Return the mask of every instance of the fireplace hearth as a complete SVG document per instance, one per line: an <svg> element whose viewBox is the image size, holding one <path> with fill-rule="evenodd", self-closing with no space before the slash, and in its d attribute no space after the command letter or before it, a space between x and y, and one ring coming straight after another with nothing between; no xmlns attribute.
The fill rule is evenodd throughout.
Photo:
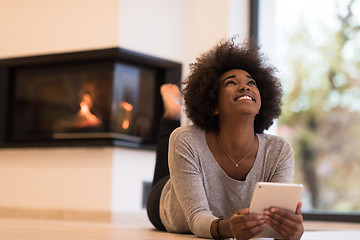
<svg viewBox="0 0 360 240"><path fill-rule="evenodd" d="M153 147L156 141L157 129L163 110L159 88L164 83L181 84L181 64L171 61L150 56L119 48L97 50L25 57L0 60L0 147L67 146L108 146Z"/></svg>

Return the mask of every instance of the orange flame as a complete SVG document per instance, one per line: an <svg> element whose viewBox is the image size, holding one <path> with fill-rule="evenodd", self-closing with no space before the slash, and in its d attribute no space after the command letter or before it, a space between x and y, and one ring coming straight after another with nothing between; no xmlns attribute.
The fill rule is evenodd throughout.
<svg viewBox="0 0 360 240"><path fill-rule="evenodd" d="M121 102L120 105L122 107L127 111L130 112L133 110L133 106L130 104L126 102Z"/></svg>
<svg viewBox="0 0 360 240"><path fill-rule="evenodd" d="M130 123L128 119L124 119L123 123L122 124L122 128L124 129L128 129L129 125L129 123Z"/></svg>
<svg viewBox="0 0 360 240"><path fill-rule="evenodd" d="M85 94L84 93L83 98L80 104L80 110L78 114L79 114L82 119L83 125L86 126L96 126L100 124L101 123L101 119L100 119L93 114L92 114L90 110L93 105L92 102L91 98L89 94Z"/></svg>
<svg viewBox="0 0 360 240"><path fill-rule="evenodd" d="M126 111L124 120L123 120L122 124L122 128L124 129L128 129L130 124L131 112L133 110L133 106L129 103L124 101L120 103L119 102L119 107L123 108Z"/></svg>

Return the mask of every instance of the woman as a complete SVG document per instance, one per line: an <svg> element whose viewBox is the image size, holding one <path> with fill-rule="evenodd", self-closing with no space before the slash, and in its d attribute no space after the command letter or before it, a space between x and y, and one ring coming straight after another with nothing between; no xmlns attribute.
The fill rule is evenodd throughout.
<svg viewBox="0 0 360 240"><path fill-rule="evenodd" d="M171 135L169 142L169 163L170 177L166 176L154 183L148 206L157 203L155 210L148 209L150 220L157 229L180 233L192 232L199 237L210 238L223 238L250 239L264 230L268 224L279 232L285 239L300 239L303 233L303 221L299 203L295 213L274 207L265 211L263 216L249 213L248 209L254 187L256 182L284 182L288 183L293 181L294 163L293 152L289 143L282 138L263 133L281 113L281 102L282 90L280 82L274 75L275 69L266 63L258 48L235 44L233 39L221 43L198 58L196 63L191 65L191 73L186 82L186 86L183 92L187 115L195 125L177 128Z"/></svg>

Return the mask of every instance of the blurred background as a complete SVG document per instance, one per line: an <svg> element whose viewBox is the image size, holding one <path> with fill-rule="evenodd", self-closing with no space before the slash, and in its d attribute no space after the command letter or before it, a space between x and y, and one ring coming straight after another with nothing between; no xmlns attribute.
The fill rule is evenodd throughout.
<svg viewBox="0 0 360 240"><path fill-rule="evenodd" d="M144 0L65 0L61 1L43 0L0 0L0 28L1 32L0 59L118 47L177 62L182 63L182 79L186 79L190 63L222 39L237 35L240 42L250 36L255 36L271 63L278 68L278 75L284 85L283 114L269 132L287 138L291 143L295 153L296 167L295 182L304 184L305 190L302 199L304 203L303 210L307 212L329 212L339 214L360 213L360 189L357 185L360 171L360 0ZM82 148L48 149L0 149L0 209L63 209L108 212L137 211L141 206L141 183L151 181L155 157L154 151L138 149L100 148L86 149ZM188 123L187 119L183 118L183 124Z"/></svg>
<svg viewBox="0 0 360 240"><path fill-rule="evenodd" d="M276 132L280 135L290 140L295 151L296 167L295 181L305 185L305 192L303 196L304 210L309 211L343 212L352 213L360 211L360 189L358 185L360 173L360 62L360 1L356 0L318 0L314 1L302 0L275 0L272 5L267 1L260 1L260 18L259 27L260 43L266 48L279 71L279 75L284 86L285 94L283 101L283 113L278 122ZM270 21L265 19L269 14L275 17Z"/></svg>

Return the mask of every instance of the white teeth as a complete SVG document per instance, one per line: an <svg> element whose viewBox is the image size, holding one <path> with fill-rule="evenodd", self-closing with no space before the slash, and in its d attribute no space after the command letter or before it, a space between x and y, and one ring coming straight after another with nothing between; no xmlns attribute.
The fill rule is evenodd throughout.
<svg viewBox="0 0 360 240"><path fill-rule="evenodd" d="M252 100L252 98L248 96L244 96L237 99L238 100Z"/></svg>

